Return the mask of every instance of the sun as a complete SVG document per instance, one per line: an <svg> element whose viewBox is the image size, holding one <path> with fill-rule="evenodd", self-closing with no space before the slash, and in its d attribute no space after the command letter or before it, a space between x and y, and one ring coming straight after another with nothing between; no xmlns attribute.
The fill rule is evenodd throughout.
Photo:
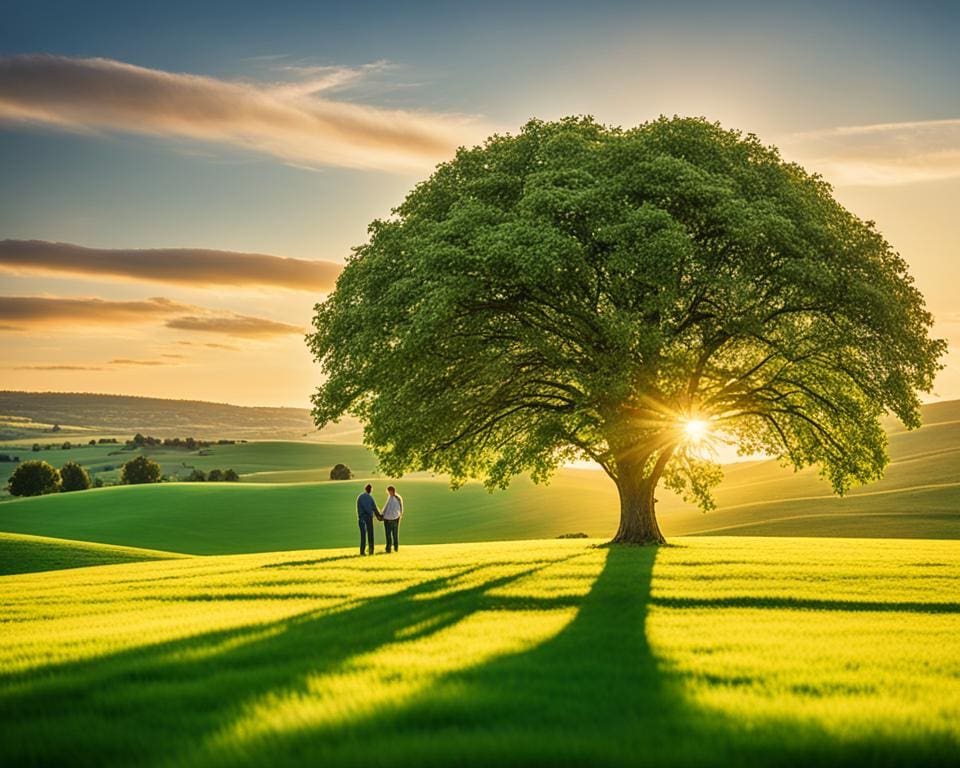
<svg viewBox="0 0 960 768"><path fill-rule="evenodd" d="M688 441L694 444L700 444L707 435L710 427L706 421L698 419L689 419L684 421L683 427L685 435Z"/></svg>

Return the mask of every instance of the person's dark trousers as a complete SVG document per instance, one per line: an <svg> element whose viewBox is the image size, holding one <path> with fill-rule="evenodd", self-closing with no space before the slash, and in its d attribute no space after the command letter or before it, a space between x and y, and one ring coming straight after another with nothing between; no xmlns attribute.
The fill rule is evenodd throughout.
<svg viewBox="0 0 960 768"><path fill-rule="evenodd" d="M396 520L383 520L384 524L386 543L386 551L391 552L391 539L393 550L399 550L398 539L399 518Z"/></svg>
<svg viewBox="0 0 960 768"><path fill-rule="evenodd" d="M374 554L374 527L372 515L359 515L358 519L360 534L360 555L365 554L365 545L368 540L369 548L370 554Z"/></svg>

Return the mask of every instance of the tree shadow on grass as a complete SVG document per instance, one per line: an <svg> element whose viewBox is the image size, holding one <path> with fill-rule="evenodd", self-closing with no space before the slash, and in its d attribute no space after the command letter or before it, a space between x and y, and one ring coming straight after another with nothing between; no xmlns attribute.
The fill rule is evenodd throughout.
<svg viewBox="0 0 960 768"><path fill-rule="evenodd" d="M394 702L374 714L345 725L293 727L246 741L220 759L206 753L202 762L227 765L271 764L456 766L659 765L688 766L769 765L773 766L848 765L950 765L956 752L947 738L920 743L916 734L903 739L868 735L839 741L814 723L790 720L745 723L696 705L685 695L683 675L655 655L647 639L647 626L656 548L610 546L602 570L585 598L493 598L481 604L488 609L579 607L576 617L554 637L526 651L507 655L442 677L411 699ZM878 610L873 603L863 606L853 603L830 606L835 610ZM778 610L787 607L774 602L754 607ZM734 677L718 684L736 685ZM937 603L932 612L946 609Z"/></svg>
<svg viewBox="0 0 960 768"><path fill-rule="evenodd" d="M44 673L0 677L0 762L12 765L414 765L418 766L515 765L845 765L948 764L949 745L872 739L839 743L816 727L791 721L751 726L697 706L685 696L683 676L653 652L646 637L656 548L611 547L586 597L499 593L530 575L571 558L483 578L483 566L472 567L337 611L310 611L282 621L203 635L49 668ZM251 705L285 697L310 696L309 679L333 674L351 661L389 646L427 638L482 611L546 611L576 607L576 616L553 637L530 648L439 676L408 696L386 702L347 721L318 724L306 719L248 734L230 728L250 717Z"/></svg>
<svg viewBox="0 0 960 768"><path fill-rule="evenodd" d="M554 564L560 560L485 579L476 577L487 565L473 566L344 608L312 610L281 620L206 633L0 677L0 765L150 765L183 762L200 745L243 712L244 706L276 691L294 692L303 687L308 676L323 675L356 656L397 641L414 639L424 632L438 632L477 611L485 599L485 593ZM466 587L459 581L467 577L473 581Z"/></svg>

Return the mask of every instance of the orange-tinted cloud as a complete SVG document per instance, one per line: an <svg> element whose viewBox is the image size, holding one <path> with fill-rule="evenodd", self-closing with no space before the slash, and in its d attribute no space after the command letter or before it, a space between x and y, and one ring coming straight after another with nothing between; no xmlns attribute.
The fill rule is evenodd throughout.
<svg viewBox="0 0 960 768"><path fill-rule="evenodd" d="M167 361L159 360L142 360L122 358L109 360L109 365L122 366L156 366L171 365Z"/></svg>
<svg viewBox="0 0 960 768"><path fill-rule="evenodd" d="M328 75L301 83L264 85L155 70L104 58L78 58L35 54L0 57L0 120L34 122L70 130L112 130L213 141L272 155L293 163L315 167L328 165L391 170L422 170L452 155L457 146L490 133L464 116L377 108L329 98L329 92L345 80Z"/></svg>
<svg viewBox="0 0 960 768"><path fill-rule="evenodd" d="M31 327L70 324L85 325L107 325L123 323L149 322L174 314L195 311L195 307L160 297L134 301L114 301L95 298L78 298L19 296L0 296L0 324L9 329L24 330Z"/></svg>
<svg viewBox="0 0 960 768"><path fill-rule="evenodd" d="M343 266L331 262L284 258L270 255L201 249L104 249L88 248L72 244L8 239L0 241L0 269L17 272L70 274L87 277L98 276L190 286L252 286L277 287L296 290L326 292L332 289Z"/></svg>
<svg viewBox="0 0 960 768"><path fill-rule="evenodd" d="M263 318L214 311L160 297L136 301L115 301L96 298L83 298L0 296L0 330L19 331L46 327L65 328L99 326L111 326L162 322L167 328L203 332L213 332L235 337L258 338L303 333L302 327ZM229 348L226 344L216 348Z"/></svg>
<svg viewBox="0 0 960 768"><path fill-rule="evenodd" d="M202 332L209 332L238 337L257 338L291 334L301 334L305 330L301 327L261 318L239 315L230 316L190 316L174 318L166 321L165 325L170 328Z"/></svg>
<svg viewBox="0 0 960 768"><path fill-rule="evenodd" d="M74 365L62 364L44 365L41 364L37 365L14 366L14 370L37 371L100 371L104 368L97 366Z"/></svg>
<svg viewBox="0 0 960 768"><path fill-rule="evenodd" d="M810 170L821 173L830 182L841 185L889 185L956 178L960 178L960 119L935 120L837 127L824 130L794 134L777 141L786 158L800 162Z"/></svg>

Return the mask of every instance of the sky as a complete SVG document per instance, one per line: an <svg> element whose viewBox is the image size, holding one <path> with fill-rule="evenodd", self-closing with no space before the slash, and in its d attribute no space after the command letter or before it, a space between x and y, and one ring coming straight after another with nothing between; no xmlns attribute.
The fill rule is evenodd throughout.
<svg viewBox="0 0 960 768"><path fill-rule="evenodd" d="M838 200L861 218L873 221L907 262L937 321L935 331L951 348L931 399L960 399L960 232L956 225L960 187L960 3L911 2L351 3L296 2L85 3L6 0L0 32L0 371L3 389L101 392L305 408L320 377L303 341L316 303L323 300L351 248L365 242L367 225L393 208L459 145L474 145L493 132L515 132L526 120L589 113L605 124L632 126L664 114L700 115L752 134L831 182Z"/></svg>

